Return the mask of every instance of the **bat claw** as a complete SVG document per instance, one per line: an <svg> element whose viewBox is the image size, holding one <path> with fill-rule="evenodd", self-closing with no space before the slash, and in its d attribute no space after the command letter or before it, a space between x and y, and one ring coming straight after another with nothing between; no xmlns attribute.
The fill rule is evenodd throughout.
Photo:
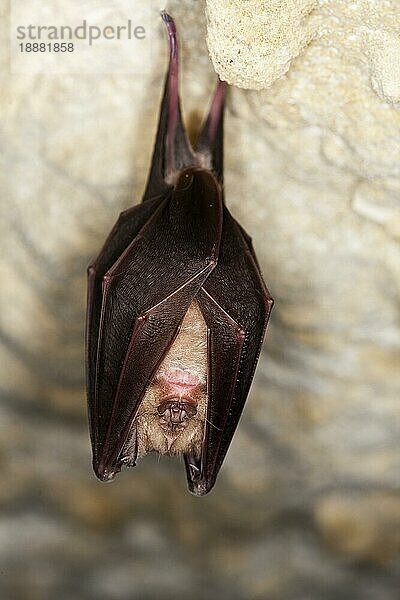
<svg viewBox="0 0 400 600"><path fill-rule="evenodd" d="M212 486L209 486L205 480L201 480L198 482L192 481L189 485L189 491L194 495L200 497L205 495L208 494L211 489Z"/></svg>
<svg viewBox="0 0 400 600"><path fill-rule="evenodd" d="M106 468L105 467L102 471L99 469L96 470L96 474L99 479L103 482L110 482L114 480L116 473L115 471L111 471Z"/></svg>
<svg viewBox="0 0 400 600"><path fill-rule="evenodd" d="M192 464L190 464L188 465L190 472L190 474L193 479L197 478L199 475L200 471L198 467Z"/></svg>
<svg viewBox="0 0 400 600"><path fill-rule="evenodd" d="M101 459L98 463L96 460L93 464L94 471L98 479L103 482L110 482L114 480L115 476L119 473L121 469L117 465L109 466Z"/></svg>

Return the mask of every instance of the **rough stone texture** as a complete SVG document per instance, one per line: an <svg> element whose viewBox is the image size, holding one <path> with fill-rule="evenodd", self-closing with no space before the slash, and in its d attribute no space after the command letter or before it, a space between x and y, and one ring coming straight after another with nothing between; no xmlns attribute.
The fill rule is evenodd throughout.
<svg viewBox="0 0 400 600"><path fill-rule="evenodd" d="M287 72L292 61L313 38L313 30L307 18L319 0L206 0L208 25L207 43L214 66L221 78L230 84L249 89L261 89L269 86L278 78Z"/></svg>
<svg viewBox="0 0 400 600"><path fill-rule="evenodd" d="M42 599L223 598L234 600L398 600L400 475L399 421L400 127L398 72L399 1L324 0L311 13L316 36L292 63L289 72L267 90L254 92L231 89L226 120L226 197L233 213L251 234L267 281L276 300L270 330L246 410L214 491L200 500L186 493L183 465L171 459L150 457L109 485L98 483L91 472L83 381L83 338L86 266L98 250L120 210L140 199L148 169L165 66L165 37L156 17L154 24L154 70L140 79L128 76L10 76L2 71L1 239L0 354L1 390L0 598ZM213 91L214 75L206 55L204 6L201 2L167 2L183 36L182 96L185 111L195 123Z"/></svg>

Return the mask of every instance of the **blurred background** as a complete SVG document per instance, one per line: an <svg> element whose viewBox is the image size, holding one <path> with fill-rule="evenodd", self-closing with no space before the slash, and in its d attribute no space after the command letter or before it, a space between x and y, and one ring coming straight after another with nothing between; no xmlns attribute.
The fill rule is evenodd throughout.
<svg viewBox="0 0 400 600"><path fill-rule="evenodd" d="M400 212L400 58L398 1L388 0L380 6L368 0L309 2L270 2L249 3L220 0L220 21L216 16L216 2L208 1L209 45L231 82L252 87L259 90L230 87L226 118L226 196L229 209L251 235L268 286L276 302L256 376L242 419L215 487L208 497L196 498L187 493L183 464L176 459L149 456L108 484L97 482L92 471L84 386L84 333L87 265L97 253L120 211L140 201L150 161L167 58L166 37L157 11L165 6L153 1L150 13L136 0L131 1L131 19L146 23L152 58L142 73L10 72L9 10L2 4L1 165L0 294L0 598L5 599L109 599L350 600L396 600L399 596L400 567L399 262ZM182 49L181 91L184 113L193 129L207 109L216 77L207 49L205 3L198 1L166 1L180 33ZM240 50L240 43L255 60L247 65L221 54L220 48ZM84 2L75 15L78 21L102 3ZM74 3L56 3L61 21ZM263 38L262 19L269 23L270 47ZM238 23L239 39L230 36ZM284 41L290 24L290 44Z"/></svg>

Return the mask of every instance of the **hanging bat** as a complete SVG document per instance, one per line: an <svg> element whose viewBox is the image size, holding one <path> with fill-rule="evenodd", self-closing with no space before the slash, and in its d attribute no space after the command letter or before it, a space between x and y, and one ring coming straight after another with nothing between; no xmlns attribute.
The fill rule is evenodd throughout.
<svg viewBox="0 0 400 600"><path fill-rule="evenodd" d="M137 459L151 451L184 457L189 490L196 495L205 495L213 487L236 428L250 387L273 302L264 282L248 235L232 216L224 202L223 179L223 122L225 83L218 83L208 116L198 136L197 149L193 150L188 140L182 118L178 88L178 51L175 25L169 14L161 12L169 37L170 56L150 172L142 204L122 212L97 258L88 269L88 300L86 338L87 396L94 471L102 481L112 480L123 465L134 466Z"/></svg>

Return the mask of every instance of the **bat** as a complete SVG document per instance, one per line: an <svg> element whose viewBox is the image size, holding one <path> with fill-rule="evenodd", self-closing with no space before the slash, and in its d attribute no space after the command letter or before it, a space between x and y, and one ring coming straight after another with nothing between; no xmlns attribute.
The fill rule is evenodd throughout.
<svg viewBox="0 0 400 600"><path fill-rule="evenodd" d="M263 280L250 238L230 213L224 202L223 175L223 123L225 83L218 81L207 118L198 135L196 150L191 147L183 124L178 87L179 56L176 30L174 20L163 10L162 17L169 37L169 60L151 166L142 203L122 212L97 257L88 269L88 291L86 337L86 373L89 423L95 475L102 481L112 480L123 466L134 467L137 460L152 451L168 455L183 455L189 491L198 496L206 495L213 487L235 431L250 388L273 302Z"/></svg>

